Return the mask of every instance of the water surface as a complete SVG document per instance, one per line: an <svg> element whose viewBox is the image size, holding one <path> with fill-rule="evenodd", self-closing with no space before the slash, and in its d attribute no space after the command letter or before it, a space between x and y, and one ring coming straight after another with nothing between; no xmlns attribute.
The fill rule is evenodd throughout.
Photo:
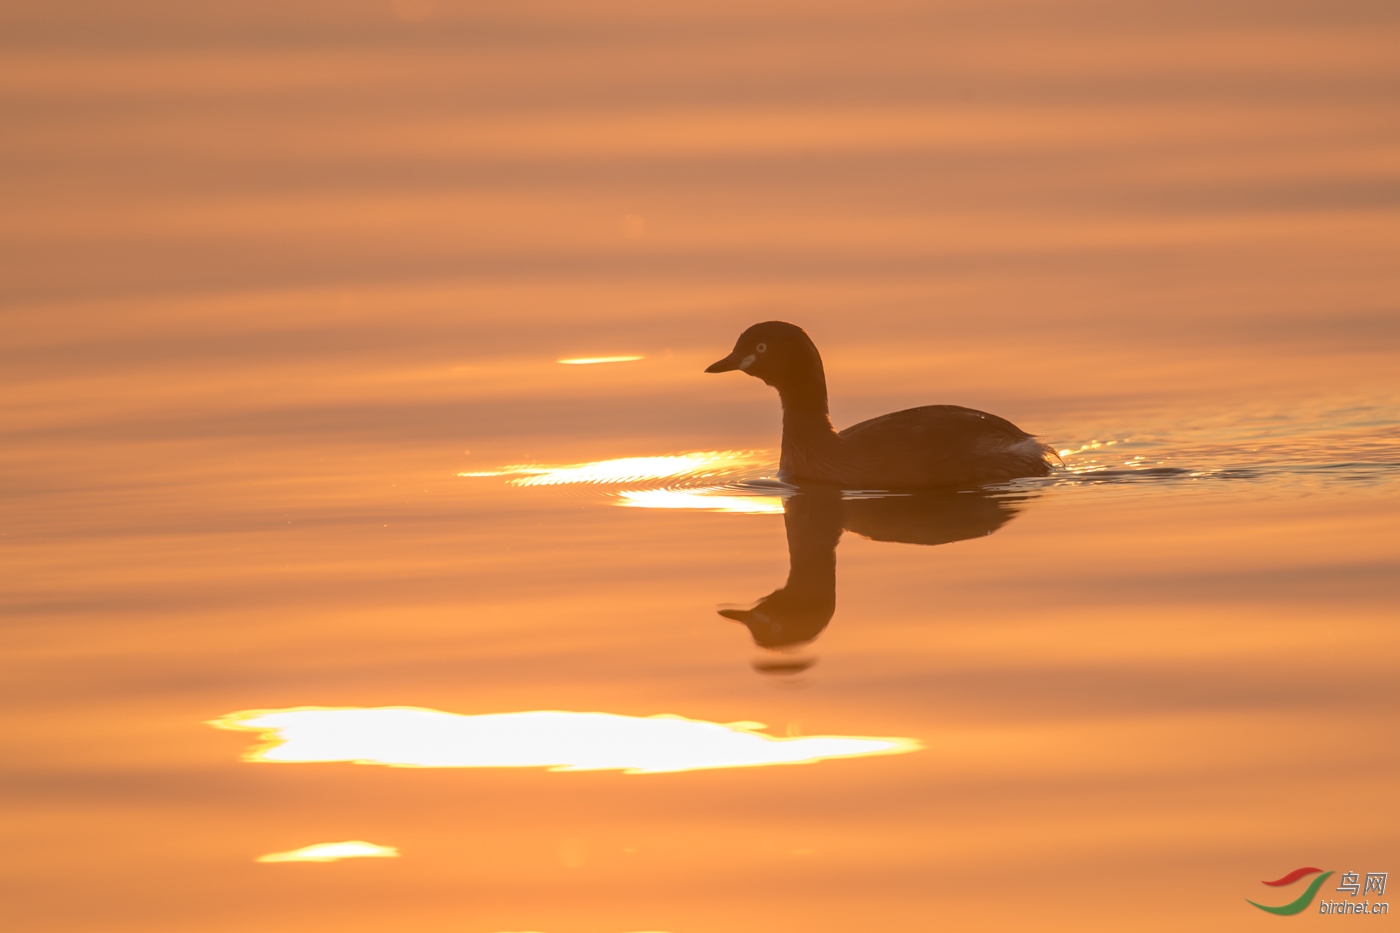
<svg viewBox="0 0 1400 933"><path fill-rule="evenodd" d="M771 4L623 5L150 3L7 7L0 32L0 254L4 611L4 902L17 930L456 931L1237 930L1283 922L1245 904L1291 896L1259 884L1303 865L1365 873L1394 867L1400 697L1400 383L1397 12L1388 4ZM823 349L837 426L919 403L960 403L1001 414L1056 446L1064 465L1052 477L940 498L789 490L774 482L779 408L756 380L701 373L750 322L799 322Z"/></svg>

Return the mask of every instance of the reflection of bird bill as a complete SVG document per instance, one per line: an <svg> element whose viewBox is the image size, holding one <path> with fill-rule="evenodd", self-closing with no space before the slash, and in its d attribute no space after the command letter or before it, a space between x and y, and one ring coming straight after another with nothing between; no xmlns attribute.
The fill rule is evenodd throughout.
<svg viewBox="0 0 1400 933"><path fill-rule="evenodd" d="M926 545L937 545L989 535L1007 523L1035 493L1013 495L989 493L983 490L930 492L905 495L844 496L837 488L804 486L785 500L784 513L791 569L785 585L746 609L726 606L717 611L723 617L746 625L756 645L770 649L790 648L818 638L833 616L836 602L836 547L845 529L873 540ZM763 672L792 673L809 668L814 660L778 659L754 665Z"/></svg>

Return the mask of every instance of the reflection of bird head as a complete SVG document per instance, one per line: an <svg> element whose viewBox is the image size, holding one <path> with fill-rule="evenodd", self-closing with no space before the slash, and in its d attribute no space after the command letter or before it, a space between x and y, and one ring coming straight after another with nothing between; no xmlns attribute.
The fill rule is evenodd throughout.
<svg viewBox="0 0 1400 933"><path fill-rule="evenodd" d="M772 650L801 644L816 638L830 621L835 611L836 547L841 535L842 502L839 488L805 487L785 500L784 518L789 554L790 571L786 584L748 608L720 608L719 615L746 625L757 645Z"/></svg>
<svg viewBox="0 0 1400 933"><path fill-rule="evenodd" d="M836 548L844 528L874 540L927 545L936 545L989 535L1006 523L1033 494L1011 494L976 491L946 491L894 496L844 498L839 488L804 486L786 499L784 516L791 569L785 585L748 608L727 607L719 610L721 616L745 625L758 647L780 649L809 642L821 634L834 615L836 603Z"/></svg>
<svg viewBox="0 0 1400 933"><path fill-rule="evenodd" d="M817 637L830 621L835 609L834 588L828 593L795 591L790 587L777 590L749 609L728 608L717 610L721 616L743 624L749 629L755 643L760 647L774 649L800 645Z"/></svg>
<svg viewBox="0 0 1400 933"><path fill-rule="evenodd" d="M753 325L741 334L730 354L704 370L711 373L741 370L782 391L819 386L824 396L825 381L821 358L813 342L801 328L787 322L771 321Z"/></svg>

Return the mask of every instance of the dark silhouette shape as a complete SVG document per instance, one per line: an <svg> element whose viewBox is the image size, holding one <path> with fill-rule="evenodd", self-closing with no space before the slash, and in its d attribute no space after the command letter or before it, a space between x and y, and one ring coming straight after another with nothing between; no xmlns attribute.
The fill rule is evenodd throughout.
<svg viewBox="0 0 1400 933"><path fill-rule="evenodd" d="M935 491L895 496L845 498L838 487L804 486L786 499L784 516L791 570L784 585L748 609L720 608L719 615L746 625L757 645L771 649L789 648L814 640L833 618L836 604L836 548L844 529L874 540L925 545L936 545L989 535L1013 518L1034 493L994 494L983 491ZM762 672L795 673L814 661L764 661L756 665Z"/></svg>
<svg viewBox="0 0 1400 933"><path fill-rule="evenodd" d="M852 489L885 489L969 488L1016 478L1047 475L1051 468L1045 457L1052 450L1005 419L983 412L954 405L933 405L899 411L862 422L837 433L830 422L823 363L815 346L803 329L789 323L773 321L753 325L740 336L732 352L706 369L710 373L741 370L778 389L784 411L779 478L791 483L816 483Z"/></svg>
<svg viewBox="0 0 1400 933"><path fill-rule="evenodd" d="M825 628L834 613L836 593L836 547L843 532L841 491L837 488L813 487L796 493L785 501L784 519L790 560L790 573L785 584L747 610L721 609L718 614L747 626L755 642L764 648L780 648L812 640Z"/></svg>

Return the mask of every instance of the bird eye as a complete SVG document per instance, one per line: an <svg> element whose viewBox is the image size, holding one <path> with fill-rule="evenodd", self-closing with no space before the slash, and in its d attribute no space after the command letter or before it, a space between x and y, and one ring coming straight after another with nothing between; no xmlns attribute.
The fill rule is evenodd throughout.
<svg viewBox="0 0 1400 933"><path fill-rule="evenodd" d="M765 343L759 343L756 347L756 351L760 353L766 352L767 347Z"/></svg>

